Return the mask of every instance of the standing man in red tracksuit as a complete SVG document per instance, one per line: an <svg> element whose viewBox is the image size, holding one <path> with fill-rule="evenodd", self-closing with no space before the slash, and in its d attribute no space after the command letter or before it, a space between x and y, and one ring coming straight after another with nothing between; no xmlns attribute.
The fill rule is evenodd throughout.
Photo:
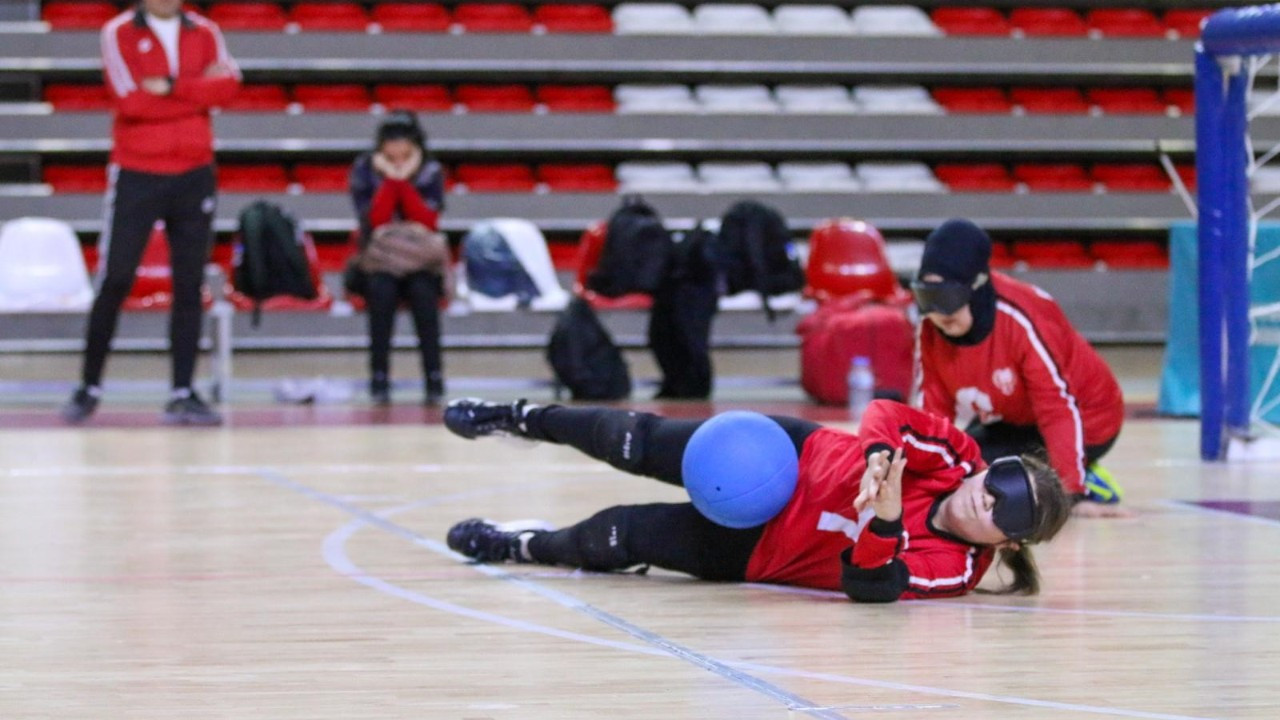
<svg viewBox="0 0 1280 720"><path fill-rule="evenodd" d="M145 0L111 20L102 29L101 40L105 79L114 101L113 139L103 233L99 241L101 262L97 279L98 292L89 317L81 384L61 411L65 421L83 423L97 409L104 366L121 307L129 291L153 226L162 219L169 236L173 286L170 337L172 357L172 396L164 408L163 421L169 424L219 425L222 419L191 389L203 313L201 293L204 266L210 254L216 197L210 108L230 100L238 90L241 75L216 25L203 17L182 11L182 0Z"/></svg>
<svg viewBox="0 0 1280 720"><path fill-rule="evenodd" d="M1076 496L1076 515L1119 515L1120 487L1096 462L1113 446L1124 418L1123 398L1118 382L1103 359L1071 325L1062 310L1048 294L1038 288L990 270L991 240L981 228L966 220L949 220L928 236L919 274L912 287L919 309L926 316L919 329L917 379L918 401L927 411L948 417L977 440L986 459L1044 449L1068 492Z"/></svg>

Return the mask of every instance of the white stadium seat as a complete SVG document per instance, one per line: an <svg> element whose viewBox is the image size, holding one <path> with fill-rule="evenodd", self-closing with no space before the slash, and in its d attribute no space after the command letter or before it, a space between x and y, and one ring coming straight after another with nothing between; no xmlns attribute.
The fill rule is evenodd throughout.
<svg viewBox="0 0 1280 720"><path fill-rule="evenodd" d="M697 192L701 190L701 185L689 164L681 162L659 162L625 161L617 165L616 176L619 182L619 190L623 192Z"/></svg>
<svg viewBox="0 0 1280 720"><path fill-rule="evenodd" d="M857 175L867 192L898 192L938 193L945 192L946 188L933 174L926 164L918 162L866 162L857 164Z"/></svg>
<svg viewBox="0 0 1280 720"><path fill-rule="evenodd" d="M856 192L862 190L862 184L855 174L851 166L841 162L783 162L778 164L777 173L784 187L790 192Z"/></svg>
<svg viewBox="0 0 1280 720"><path fill-rule="evenodd" d="M686 7L673 3L623 3L616 6L612 13L615 34L688 34L694 32L693 20Z"/></svg>
<svg viewBox="0 0 1280 720"><path fill-rule="evenodd" d="M798 35L853 35L854 28L849 14L839 7L828 5L780 5L773 10L774 22L780 33Z"/></svg>
<svg viewBox="0 0 1280 720"><path fill-rule="evenodd" d="M932 97L924 87L916 85L860 85L853 89L852 96L860 111L869 114L943 114L944 110Z"/></svg>
<svg viewBox="0 0 1280 720"><path fill-rule="evenodd" d="M775 88L774 94L783 111L791 113L826 113L849 114L858 112L858 106L853 100L848 89L840 85L830 84L828 85L780 85Z"/></svg>
<svg viewBox="0 0 1280 720"><path fill-rule="evenodd" d="M873 36L943 36L942 31L936 26L925 12L918 7L907 5L882 5L878 6L859 6L852 12L851 19L855 34Z"/></svg>
<svg viewBox="0 0 1280 720"><path fill-rule="evenodd" d="M710 192L737 192L742 193L777 192L782 189L781 184L768 163L755 161L712 162L699 163L698 174L706 190Z"/></svg>
<svg viewBox="0 0 1280 720"><path fill-rule="evenodd" d="M739 113L760 114L777 113L780 108L767 87L763 85L739 84L707 84L695 87L695 94L704 112L715 113Z"/></svg>
<svg viewBox="0 0 1280 720"><path fill-rule="evenodd" d="M777 29L772 18L764 8L749 4L704 4L696 7L693 12L695 32L706 34L758 35L776 33Z"/></svg>
<svg viewBox="0 0 1280 720"><path fill-rule="evenodd" d="M678 84L651 85L645 84L620 84L615 88L614 93L618 113L696 113L702 108L694 98L689 87Z"/></svg>

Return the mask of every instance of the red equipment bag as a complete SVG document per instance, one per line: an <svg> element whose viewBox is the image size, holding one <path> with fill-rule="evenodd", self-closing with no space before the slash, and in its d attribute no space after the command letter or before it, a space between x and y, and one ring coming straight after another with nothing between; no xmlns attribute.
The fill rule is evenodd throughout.
<svg viewBox="0 0 1280 720"><path fill-rule="evenodd" d="M803 388L818 404L841 405L848 403L848 377L853 357L860 356L870 357L875 378L876 396L908 401L912 383L915 333L903 305L878 303L864 293L832 299L798 324L796 331L801 337L801 379Z"/></svg>

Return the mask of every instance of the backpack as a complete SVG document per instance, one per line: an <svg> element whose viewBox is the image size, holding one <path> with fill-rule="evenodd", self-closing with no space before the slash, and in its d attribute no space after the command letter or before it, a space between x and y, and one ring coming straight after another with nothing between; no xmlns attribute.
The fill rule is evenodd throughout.
<svg viewBox="0 0 1280 720"><path fill-rule="evenodd" d="M493 223L486 222L473 227L462 240L462 251L468 291L494 298L516 295L518 306L526 307L541 294L536 284L500 231Z"/></svg>
<svg viewBox="0 0 1280 720"><path fill-rule="evenodd" d="M910 395L913 378L915 332L903 303L882 304L867 294L855 294L828 301L797 325L796 333L801 335L801 382L806 393L820 404L843 405L848 403L850 369L853 357L864 356L870 359L875 381L875 397L905 401Z"/></svg>
<svg viewBox="0 0 1280 720"><path fill-rule="evenodd" d="M236 290L254 301L253 326L259 325L262 301L278 295L291 295L305 299L315 299L317 294L304 244L303 234L296 220L279 206L259 199L251 204L239 214L239 239L235 249L233 261L233 284Z"/></svg>
<svg viewBox="0 0 1280 720"><path fill-rule="evenodd" d="M605 297L618 297L631 293L654 293L667 274L673 248L671 238L656 210L638 196L628 196L608 220L605 243L596 267L587 275L585 287Z"/></svg>
<svg viewBox="0 0 1280 720"><path fill-rule="evenodd" d="M553 370L557 383L568 388L574 400L614 400L627 398L631 391L631 380L626 362L622 354L586 300L575 296L557 319L550 336L546 353L547 359Z"/></svg>
<svg viewBox="0 0 1280 720"><path fill-rule="evenodd" d="M784 219L775 209L752 200L743 200L732 205L722 218L714 255L725 282L726 293L730 295L749 290L757 291L761 296L765 311L770 321L774 320L774 313L768 302L770 296L799 290L804 284L804 274L797 259L791 256L792 237Z"/></svg>

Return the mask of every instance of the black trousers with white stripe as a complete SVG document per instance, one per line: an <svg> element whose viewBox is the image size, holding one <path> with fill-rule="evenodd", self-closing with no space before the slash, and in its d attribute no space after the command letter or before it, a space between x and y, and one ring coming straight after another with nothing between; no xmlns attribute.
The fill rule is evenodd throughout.
<svg viewBox="0 0 1280 720"><path fill-rule="evenodd" d="M620 570L639 565L649 565L682 572L708 580L743 581L751 554L762 536L764 526L736 530L715 524L699 513L690 502L612 506L570 527L533 537L528 546L530 554L540 563L598 570ZM532 438L569 445L625 471L683 487L682 464L684 449L702 420L669 419L654 414L615 409L551 406L530 411L526 422ZM821 426L815 423L785 416L771 416L787 433L799 453L807 437Z"/></svg>
<svg viewBox="0 0 1280 720"><path fill-rule="evenodd" d="M82 376L84 386L100 386L108 353L117 328L121 306L129 293L153 226L159 220L164 220L169 243L173 290L169 335L172 358L172 387L190 388L194 374L203 311L201 293L204 269L210 255L216 192L214 171L212 165L175 175L152 174L111 167L111 182L106 199L104 234L99 240L100 256L96 297L89 315Z"/></svg>

